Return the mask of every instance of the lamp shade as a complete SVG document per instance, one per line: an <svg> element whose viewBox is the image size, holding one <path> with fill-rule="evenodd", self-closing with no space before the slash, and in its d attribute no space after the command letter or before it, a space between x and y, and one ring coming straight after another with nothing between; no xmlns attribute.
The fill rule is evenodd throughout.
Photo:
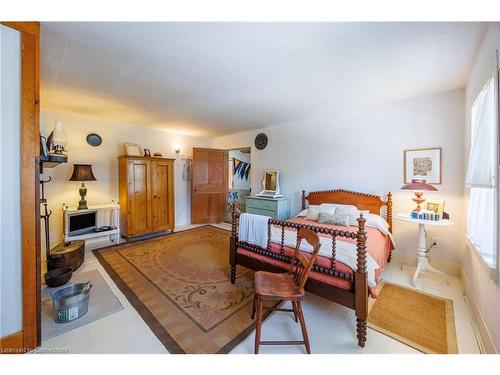
<svg viewBox="0 0 500 375"><path fill-rule="evenodd" d="M79 182L88 181L95 181L96 179L92 171L92 166L87 164L74 164L74 169L69 181L81 181Z"/></svg>
<svg viewBox="0 0 500 375"><path fill-rule="evenodd" d="M413 179L411 183L406 184L400 188L406 190L427 191L437 191L437 188L436 188L432 185L426 183L426 180L418 179Z"/></svg>

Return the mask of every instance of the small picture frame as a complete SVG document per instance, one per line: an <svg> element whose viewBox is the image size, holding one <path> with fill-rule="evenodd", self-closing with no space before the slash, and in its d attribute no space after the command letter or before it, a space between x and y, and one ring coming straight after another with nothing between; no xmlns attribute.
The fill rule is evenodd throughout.
<svg viewBox="0 0 500 375"><path fill-rule="evenodd" d="M149 157L151 156L150 149L144 149L144 155L145 157Z"/></svg>
<svg viewBox="0 0 500 375"><path fill-rule="evenodd" d="M126 155L129 156L140 156L142 155L138 144L126 143L125 146Z"/></svg>
<svg viewBox="0 0 500 375"><path fill-rule="evenodd" d="M445 201L431 200L427 200L426 203L426 209L435 213L438 214L440 219L444 218L443 217L444 208L445 204Z"/></svg>
<svg viewBox="0 0 500 375"><path fill-rule="evenodd" d="M441 184L441 148L427 148L425 149L413 149L404 151L404 184L411 183L413 179L419 179L424 180L429 184Z"/></svg>

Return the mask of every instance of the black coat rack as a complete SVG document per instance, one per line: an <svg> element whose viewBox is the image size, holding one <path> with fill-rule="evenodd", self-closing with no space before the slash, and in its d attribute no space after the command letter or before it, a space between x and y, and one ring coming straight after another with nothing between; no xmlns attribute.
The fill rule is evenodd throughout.
<svg viewBox="0 0 500 375"><path fill-rule="evenodd" d="M49 257L50 253L50 241L49 222L52 211L48 209L48 203L45 197L44 185L52 180L50 176L49 176L48 180L40 180L41 188L41 198L40 202L44 205L44 214L39 216L44 220L45 236L46 261L48 262Z"/></svg>

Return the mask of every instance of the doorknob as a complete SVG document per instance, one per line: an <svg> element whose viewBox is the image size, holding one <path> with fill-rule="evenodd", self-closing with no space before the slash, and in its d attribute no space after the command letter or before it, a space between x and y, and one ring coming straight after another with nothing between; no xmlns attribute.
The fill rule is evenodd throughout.
<svg viewBox="0 0 500 375"><path fill-rule="evenodd" d="M197 187L195 185L194 187L194 191L196 192L197 191Z"/></svg>

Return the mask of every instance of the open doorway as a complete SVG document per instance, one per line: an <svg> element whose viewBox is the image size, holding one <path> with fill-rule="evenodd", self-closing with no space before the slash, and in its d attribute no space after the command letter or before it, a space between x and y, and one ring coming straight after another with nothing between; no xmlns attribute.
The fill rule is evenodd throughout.
<svg viewBox="0 0 500 375"><path fill-rule="evenodd" d="M231 219L232 204L237 203L241 212L245 212L246 198L251 192L251 147L246 147L244 148L232 149L228 150L228 189L226 209L226 222L231 222L232 218Z"/></svg>

